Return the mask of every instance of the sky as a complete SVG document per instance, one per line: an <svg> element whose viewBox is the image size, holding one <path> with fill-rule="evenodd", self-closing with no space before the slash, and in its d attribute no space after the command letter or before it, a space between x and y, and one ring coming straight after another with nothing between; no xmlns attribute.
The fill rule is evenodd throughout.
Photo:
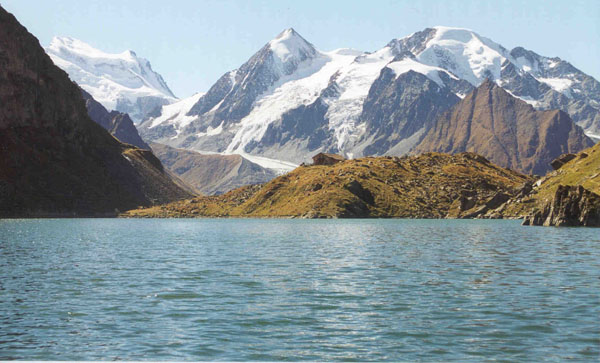
<svg viewBox="0 0 600 363"><path fill-rule="evenodd" d="M181 98L205 91L224 73L240 66L265 44L286 28L292 27L320 50L326 51L341 48L351 48L367 51L380 49L391 40L437 25L468 28L510 49L519 45L545 56L558 56L596 79L600 79L600 1L594 0L543 1L487 0L436 1L430 0L363 0L359 1L315 0L250 0L246 1L170 0L155 1L151 0L52 0L0 0L1 6L15 15L20 22L47 47L53 36L68 36L79 39L103 51L115 53L132 50L139 56L149 60L154 70L161 74L175 95Z"/></svg>

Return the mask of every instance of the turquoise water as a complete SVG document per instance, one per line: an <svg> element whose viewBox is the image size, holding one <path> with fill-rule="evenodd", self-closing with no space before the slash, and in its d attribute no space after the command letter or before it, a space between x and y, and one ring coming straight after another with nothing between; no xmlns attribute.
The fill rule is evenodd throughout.
<svg viewBox="0 0 600 363"><path fill-rule="evenodd" d="M487 359L530 361L573 359L595 361L600 357L600 229L521 227L518 221L376 220L163 220L65 219L57 220L0 220L0 359L59 360L307 360L479 361Z"/></svg>

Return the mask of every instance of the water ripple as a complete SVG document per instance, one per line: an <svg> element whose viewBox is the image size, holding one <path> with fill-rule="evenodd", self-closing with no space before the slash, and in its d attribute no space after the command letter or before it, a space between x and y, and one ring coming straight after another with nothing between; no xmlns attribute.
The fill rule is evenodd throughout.
<svg viewBox="0 0 600 363"><path fill-rule="evenodd" d="M562 360L595 361L600 356L600 237L597 229L523 228L515 221L328 220L148 220L80 219L76 220L0 220L0 359L42 360L217 360L464 361L497 360L520 361Z"/></svg>

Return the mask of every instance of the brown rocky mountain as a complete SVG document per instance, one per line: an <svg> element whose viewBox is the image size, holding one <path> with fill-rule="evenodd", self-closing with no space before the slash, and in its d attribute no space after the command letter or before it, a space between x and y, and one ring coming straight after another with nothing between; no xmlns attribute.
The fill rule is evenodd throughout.
<svg viewBox="0 0 600 363"><path fill-rule="evenodd" d="M577 152L594 144L586 135L581 128L574 124L568 115L562 111L538 111L525 102L514 97L491 81L487 80L450 109L441 115L419 143L411 150L412 154L433 151L448 153L474 152L482 155L498 165L527 173L542 175L551 170L550 162L561 154Z"/></svg>
<svg viewBox="0 0 600 363"><path fill-rule="evenodd" d="M128 114L115 111L110 112L92 97L89 93L82 89L80 89L85 102L89 117L108 131L119 140L124 143L133 145L143 149L150 149L149 145L144 142L140 136L133 122Z"/></svg>
<svg viewBox="0 0 600 363"><path fill-rule="evenodd" d="M154 153L161 161L163 165L189 185L193 187L202 194L222 194L233 189L247 185L266 183L278 175L271 170L264 168L257 164L253 163L239 155L201 154L193 151L174 148L152 142L151 146Z"/></svg>
<svg viewBox="0 0 600 363"><path fill-rule="evenodd" d="M172 201L191 195L175 184L156 157L148 150L143 150L121 143L89 118L79 88L71 82L65 72L56 67L35 38L10 14L0 7L0 216L82 216L115 214L115 209L124 210L139 206Z"/></svg>

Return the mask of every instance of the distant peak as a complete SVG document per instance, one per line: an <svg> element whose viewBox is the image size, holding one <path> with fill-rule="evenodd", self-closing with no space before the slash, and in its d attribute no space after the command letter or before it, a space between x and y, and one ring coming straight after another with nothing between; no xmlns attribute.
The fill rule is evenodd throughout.
<svg viewBox="0 0 600 363"><path fill-rule="evenodd" d="M485 88L492 88L497 87L496 83L494 82L489 78L485 78L485 80L481 83L480 87Z"/></svg>
<svg viewBox="0 0 600 363"><path fill-rule="evenodd" d="M271 42L284 42L289 41L293 39L299 39L309 44L301 35L292 28L291 27L284 30L275 37Z"/></svg>
<svg viewBox="0 0 600 363"><path fill-rule="evenodd" d="M438 25L431 28L441 31L461 31L473 33L475 32L471 29L466 28L454 27Z"/></svg>
<svg viewBox="0 0 600 363"><path fill-rule="evenodd" d="M500 90L505 92L505 90L496 83L493 79L489 78L485 78L483 82L477 87L477 89L482 90L493 91Z"/></svg>
<svg viewBox="0 0 600 363"><path fill-rule="evenodd" d="M288 36L298 35L298 33L291 27L282 31L277 37L278 38Z"/></svg>
<svg viewBox="0 0 600 363"><path fill-rule="evenodd" d="M279 59L285 62L291 57L296 58L309 58L315 56L317 52L313 45L306 40L292 28L288 28L283 31L275 38L269 42L269 46Z"/></svg>
<svg viewBox="0 0 600 363"><path fill-rule="evenodd" d="M109 53L98 49L85 42L75 38L59 36L53 37L47 50L56 53L61 53L65 52L80 55L99 58L132 58L136 59L137 57L136 53L132 50L128 50L121 53Z"/></svg>
<svg viewBox="0 0 600 363"><path fill-rule="evenodd" d="M50 43L50 47L64 47L71 48L75 47L80 48L90 48L92 47L88 44L80 40L71 37L61 36L54 36L51 41Z"/></svg>

